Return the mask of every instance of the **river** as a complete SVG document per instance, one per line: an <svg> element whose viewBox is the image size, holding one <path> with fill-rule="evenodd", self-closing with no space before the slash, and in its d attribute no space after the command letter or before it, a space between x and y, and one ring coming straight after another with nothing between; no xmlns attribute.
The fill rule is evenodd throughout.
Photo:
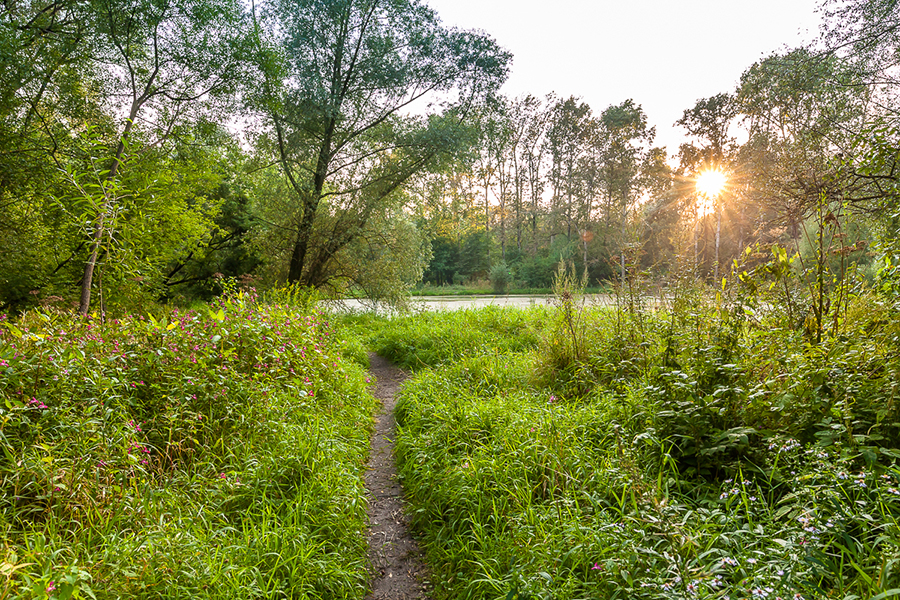
<svg viewBox="0 0 900 600"><path fill-rule="evenodd" d="M411 300L415 309L440 311L493 306L515 307L522 308L551 303L553 296L547 295L505 295L503 296L413 296ZM357 312L365 312L372 309L371 303L355 299L346 299L332 304L336 309ZM604 294L595 294L586 297L587 301L594 304L610 305L615 301L612 296Z"/></svg>

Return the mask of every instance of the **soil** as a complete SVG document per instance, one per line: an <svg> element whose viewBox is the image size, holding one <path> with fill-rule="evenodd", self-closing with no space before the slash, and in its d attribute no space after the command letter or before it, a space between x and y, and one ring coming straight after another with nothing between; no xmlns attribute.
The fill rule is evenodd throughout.
<svg viewBox="0 0 900 600"><path fill-rule="evenodd" d="M372 591L365 600L423 600L429 598L429 578L419 547L410 534L393 455L396 424L394 417L395 396L407 374L380 356L370 354L370 373L377 378L372 392L382 403L381 412L377 415L375 430L371 439L371 453L365 477L369 503L368 511L370 524L368 559L369 558Z"/></svg>

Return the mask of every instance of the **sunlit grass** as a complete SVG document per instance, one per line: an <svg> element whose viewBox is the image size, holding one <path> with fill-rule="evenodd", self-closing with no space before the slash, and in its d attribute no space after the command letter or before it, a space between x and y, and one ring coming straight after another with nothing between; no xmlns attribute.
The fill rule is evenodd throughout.
<svg viewBox="0 0 900 600"><path fill-rule="evenodd" d="M880 340L893 336L891 327L862 343L837 340L829 352L831 368L824 374L798 338L779 328L746 329L735 339L733 323L694 304L675 315L643 315L639 324L628 314L586 311L575 316L588 355L579 362L554 343L556 320L550 312L528 314L517 327L527 344L506 340L504 350L487 334L485 343L458 333L459 317L451 314L384 323L378 340L404 339L404 357L426 346L429 365L405 386L398 407L398 458L415 525L422 534L434 572L438 598L758 598L891 597L900 587L900 473L893 465L891 445L847 428L851 422L821 415L822 406L831 405L834 416L847 410L816 386L827 380L844 390L868 371L876 351L890 365ZM882 391L896 379L891 366L877 385L859 388L854 415L865 422L870 407L879 408ZM473 329L524 318L515 311L474 313L468 317Z"/></svg>

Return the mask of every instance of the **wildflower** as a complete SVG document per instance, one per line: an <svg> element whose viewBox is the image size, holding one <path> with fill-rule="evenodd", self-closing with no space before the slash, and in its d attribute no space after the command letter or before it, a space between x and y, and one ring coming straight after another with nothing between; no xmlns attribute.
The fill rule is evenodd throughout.
<svg viewBox="0 0 900 600"><path fill-rule="evenodd" d="M50 580L46 589L46 592L49 594L55 591L57 588L56 582L54 580Z"/></svg>
<svg viewBox="0 0 900 600"><path fill-rule="evenodd" d="M724 492L720 495L720 499L725 499L729 497L729 496L738 495L741 491L737 488L732 488L732 489Z"/></svg>
<svg viewBox="0 0 900 600"><path fill-rule="evenodd" d="M730 557L726 557L722 559L722 563L725 565L733 566L737 566L738 562L734 559Z"/></svg>
<svg viewBox="0 0 900 600"><path fill-rule="evenodd" d="M549 403L551 404L555 402L556 400L556 399L555 395L551 395L549 399Z"/></svg>
<svg viewBox="0 0 900 600"><path fill-rule="evenodd" d="M603 567L600 566L598 562L597 564L596 561L591 568L593 570L602 570Z"/></svg>

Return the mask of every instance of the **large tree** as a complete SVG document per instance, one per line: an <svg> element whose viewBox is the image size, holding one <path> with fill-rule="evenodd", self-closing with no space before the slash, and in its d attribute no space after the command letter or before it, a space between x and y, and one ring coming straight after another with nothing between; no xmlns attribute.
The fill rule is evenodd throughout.
<svg viewBox="0 0 900 600"><path fill-rule="evenodd" d="M619 263L621 280L624 281L626 273L626 257L628 241L627 229L630 209L638 199L638 189L641 184L641 171L655 136L655 127L648 127L647 117L641 106L630 99L617 105L613 105L604 110L600 118L600 128L597 143L602 175L607 197L607 223L611 217L614 209L619 213L620 220Z"/></svg>
<svg viewBox="0 0 900 600"><path fill-rule="evenodd" d="M0 253L32 257L30 289L53 287L57 278L80 279L80 312L88 313L97 265L104 263L121 272L122 264L152 263L157 281L168 257L188 252L209 231L209 205L197 197L217 185L203 179L199 164L216 169L215 151L205 154L203 138L221 140L213 123L224 117L220 99L232 97L244 63L241 40L246 34L241 6L231 0L98 0L86 2L48 1L6 2L0 10L0 230L15 232L0 243ZM3 258L0 271L15 272L16 263ZM146 272L126 275L132 280L150 275ZM13 295L5 302L21 302ZM0 281L11 279L0 272Z"/></svg>
<svg viewBox="0 0 900 600"><path fill-rule="evenodd" d="M290 186L292 212L280 226L292 231L286 279L305 285L321 287L335 278L334 259L347 246L357 241L371 219L395 209L400 187L442 154L452 153L466 141L460 126L465 122L471 107L496 89L505 77L510 56L485 35L443 27L433 11L414 0L274 0L260 6L258 28L260 33L259 62L267 82L257 100L271 123L272 152Z"/></svg>
<svg viewBox="0 0 900 600"><path fill-rule="evenodd" d="M79 183L76 177L70 178L80 194L96 207L92 215L90 248L81 283L80 313L87 314L90 304L92 280L103 240L114 228L120 201L117 179L127 161L147 151L164 146L186 123L202 121L211 100L235 89L245 59L240 44L243 14L238 4L230 0L99 0L96 4L95 49L93 63L101 73L101 65L106 67L102 83L109 96L110 108L124 117L108 151L104 168L88 175L97 180L96 185L89 189Z"/></svg>

